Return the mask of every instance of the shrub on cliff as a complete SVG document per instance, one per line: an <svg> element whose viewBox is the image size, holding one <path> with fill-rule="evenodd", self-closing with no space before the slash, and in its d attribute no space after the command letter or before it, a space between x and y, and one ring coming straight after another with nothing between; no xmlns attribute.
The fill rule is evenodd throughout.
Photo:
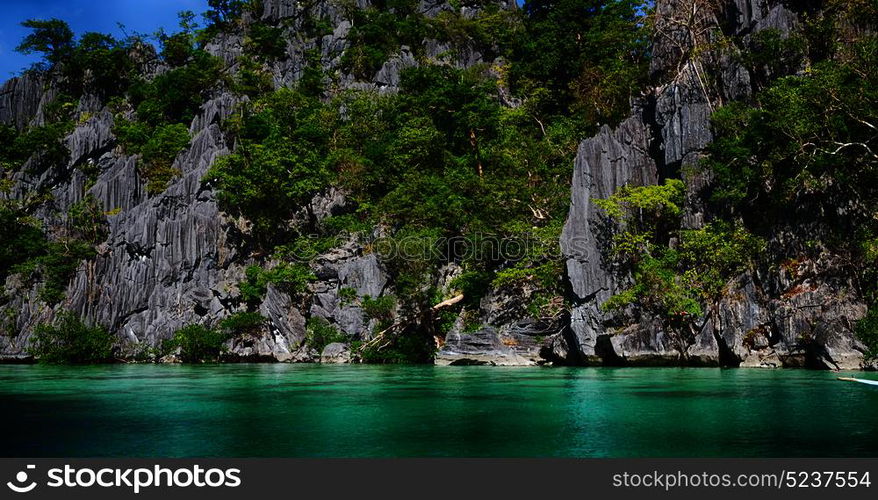
<svg viewBox="0 0 878 500"><path fill-rule="evenodd" d="M618 270L631 278L631 285L608 299L603 307L608 310L632 307L645 311L661 319L682 353L694 332L694 321L703 314L706 304L718 299L729 280L747 268L764 245L761 239L751 234L742 226L717 221L695 230L680 230L685 187L682 181L670 178L664 185L623 187L607 199L594 200L614 225L614 234L611 244L611 257Z"/></svg>
<svg viewBox="0 0 878 500"><path fill-rule="evenodd" d="M290 295L296 297L306 291L308 284L315 279L315 275L307 266L300 264L283 262L271 269L267 269L257 266L249 266L245 271L245 280L238 284L241 296L251 309L257 307L264 298L269 282Z"/></svg>
<svg viewBox="0 0 878 500"><path fill-rule="evenodd" d="M281 89L242 109L243 117L230 125L231 131L238 141L236 152L216 160L205 178L219 189L217 196L223 208L230 212L247 216L254 224L257 235L269 239L267 235L278 235L281 223L297 210L308 205L313 196L330 182L328 145L334 134L334 127L337 113L317 99L305 95L297 90Z"/></svg>
<svg viewBox="0 0 878 500"><path fill-rule="evenodd" d="M61 314L55 324L46 324L38 325L35 329L28 352L37 358L41 363L60 364L89 364L110 362L113 358L114 337L103 327L89 325L73 313L67 312Z"/></svg>
<svg viewBox="0 0 878 500"><path fill-rule="evenodd" d="M863 343L866 349L864 353L864 357L866 361L872 361L878 359L878 309L870 308L866 316L857 323L855 329L856 338Z"/></svg>
<svg viewBox="0 0 878 500"><path fill-rule="evenodd" d="M326 320L324 318L313 316L307 320L306 329L306 337L304 341L305 345L320 352L328 345L332 343L349 341L351 338L339 331Z"/></svg>
<svg viewBox="0 0 878 500"><path fill-rule="evenodd" d="M392 295L387 295L374 298L367 295L361 298L361 305L365 313L368 318L376 320L378 323L377 327L380 329L386 328L392 324L394 313L397 303L396 297Z"/></svg>
<svg viewBox="0 0 878 500"><path fill-rule="evenodd" d="M170 354L179 349L179 357L185 363L216 362L225 351L224 343L228 340L229 336L225 331L212 329L199 325L188 325L177 331L172 338L165 340L162 344L162 351L166 354Z"/></svg>
<svg viewBox="0 0 878 500"><path fill-rule="evenodd" d="M73 205L68 212L65 226L52 228L58 238L54 241L47 238L39 221L14 202L0 201L0 234L4 235L0 240L0 281L9 273L20 273L25 280L43 281L38 297L50 304L56 304L63 299L66 287L82 260L92 257L95 253L94 246L105 237L105 217L92 197L88 197Z"/></svg>
<svg viewBox="0 0 878 500"><path fill-rule="evenodd" d="M20 208L8 202L0 201L0 232L3 236L0 240L0 280L5 280L5 276L16 266L27 260L29 256L41 254L45 249L46 242L45 237L37 220L29 216Z"/></svg>
<svg viewBox="0 0 878 500"><path fill-rule="evenodd" d="M244 335L253 335L258 333L266 323L267 319L257 312L240 312L231 315L224 319L220 323L220 328L226 332L228 336L232 337Z"/></svg>
<svg viewBox="0 0 878 500"><path fill-rule="evenodd" d="M377 7L362 8L349 4L347 10L352 22L352 27L348 36L350 47L343 55L341 61L343 67L361 79L371 78L381 67L383 63L404 44L417 50L427 33L426 18L417 12L418 2L411 0L395 0L386 2L376 2Z"/></svg>

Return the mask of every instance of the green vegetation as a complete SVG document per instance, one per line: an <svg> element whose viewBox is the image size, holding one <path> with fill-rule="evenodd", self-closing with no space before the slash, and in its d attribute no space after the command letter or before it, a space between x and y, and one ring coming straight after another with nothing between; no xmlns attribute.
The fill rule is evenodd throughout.
<svg viewBox="0 0 878 500"><path fill-rule="evenodd" d="M156 194L164 191L171 179L181 173L172 166L176 156L188 146L190 138L188 128L180 123L168 124L152 127L143 122L120 119L116 124L114 129L120 143L129 154L141 154L140 172L147 180L147 191L151 194Z"/></svg>
<svg viewBox="0 0 878 500"><path fill-rule="evenodd" d="M149 81L141 80L135 81L129 91L131 103L137 114L138 120L153 126L169 123L180 123L188 125L197 114L201 105L209 95L209 91L221 81L223 69L222 60L209 54L203 50L193 49L191 56L187 59L185 64L160 75Z"/></svg>
<svg viewBox="0 0 878 500"><path fill-rule="evenodd" d="M32 257L13 270L16 272L21 273L33 280L38 280L43 282L39 292L39 298L48 303L53 305L62 301L68 284L82 260L94 256L94 249L89 245L74 240L60 243L52 242L46 244L43 254Z"/></svg>
<svg viewBox="0 0 878 500"><path fill-rule="evenodd" d="M718 110L713 117L716 139L709 147L710 156L703 164L716 175L715 185L710 194L714 210L726 219L739 219L753 233L767 237L792 216L808 223L801 233L803 244L788 249L791 258L814 257L814 253L828 249L850 262L859 283L858 290L870 304L870 314L858 324L855 332L868 347L870 357L874 352L874 311L878 303L878 223L873 213L878 200L878 161L875 128L878 123L878 76L876 72L878 40L873 31L859 29L877 19L875 6L858 1L856 6L834 1L827 16L809 26L801 43L810 63L804 74L776 79L766 84L750 103L733 103Z"/></svg>
<svg viewBox="0 0 878 500"><path fill-rule="evenodd" d="M260 304L267 290L267 285L271 283L292 296L297 296L306 291L308 284L315 279L313 272L305 265L281 262L272 269L264 269L258 266L250 266L245 270L246 279L239 284L242 299L247 303L250 308L255 308Z"/></svg>
<svg viewBox="0 0 878 500"><path fill-rule="evenodd" d="M115 104L117 110L114 133L127 154L142 154L140 169L148 184L147 189L153 194L164 190L170 180L179 173L172 168L173 159L189 144L188 126L213 88L223 79L223 62L197 46L198 33L191 12L184 12L180 14L181 31L173 35L158 32L162 59L173 68L147 81L136 74L143 55L151 50L140 37L134 36L121 40L101 33L85 33L76 41L67 23L56 19L46 21L29 20L21 24L33 30L16 50L25 53L39 52L44 54L45 64L62 74L62 90L72 96L94 93ZM59 163L66 152L58 140L73 128L69 120L51 120L46 126L31 130L0 147L0 163L18 165L36 151L42 151L52 163ZM213 6L216 21L224 22L236 9L221 1L222 5ZM9 131L2 131L5 139Z"/></svg>
<svg viewBox="0 0 878 500"><path fill-rule="evenodd" d="M0 242L0 279L11 273L19 273L28 280L43 282L38 297L50 304L55 304L63 300L66 287L82 260L92 257L95 253L94 246L106 239L105 216L94 198L88 197L71 207L65 217L66 223L61 227L55 228L56 238L51 240L47 238L40 223L28 214L27 208L14 202L0 202L0 228L5 236Z"/></svg>
<svg viewBox="0 0 878 500"><path fill-rule="evenodd" d="M180 360L185 363L216 362L225 351L224 343L230 338L225 331L211 329L201 325L189 325L177 331L172 338L165 340L162 344L162 351L168 355L179 349Z"/></svg>
<svg viewBox="0 0 878 500"><path fill-rule="evenodd" d="M677 271L679 260L678 252L667 246L669 232L679 227L684 190L683 182L677 179L669 179L662 185L633 187L625 186L607 199L594 201L618 226L613 238L612 247L613 256L623 268L623 272L630 272L634 282L632 287L610 298L603 306L607 309L616 309L636 303L645 309L673 322L679 322L701 314L701 308L695 296L696 290L686 287Z"/></svg>
<svg viewBox="0 0 878 500"><path fill-rule="evenodd" d="M306 346L320 352L329 344L339 342L347 342L351 340L350 337L339 331L326 320L320 317L312 316L307 320L306 329L306 337L304 343Z"/></svg>
<svg viewBox="0 0 878 500"><path fill-rule="evenodd" d="M0 233L4 234L0 242L0 276L5 280L6 275L29 258L29 256L42 254L45 250L46 242L41 226L36 219L28 216L24 210L10 203L0 203Z"/></svg>
<svg viewBox="0 0 878 500"><path fill-rule="evenodd" d="M68 93L77 96L91 91L104 98L120 95L125 92L132 81L137 66L128 53L137 42L133 39L119 40L107 34L90 32L82 35L73 49L68 61L62 67L67 79Z"/></svg>
<svg viewBox="0 0 878 500"><path fill-rule="evenodd" d="M352 47L344 53L342 63L346 69L361 79L371 79L385 61L404 45L414 48L419 46L427 33L427 20L417 12L418 2L414 0L380 0L367 9L359 9L353 1L348 4L346 13L352 21L352 28L347 37Z"/></svg>
<svg viewBox="0 0 878 500"><path fill-rule="evenodd" d="M283 29L262 24L254 24L251 28L245 41L244 48L246 52L252 54L260 60L269 61L280 59L286 54L286 42Z"/></svg>
<svg viewBox="0 0 878 500"><path fill-rule="evenodd" d="M230 337L236 337L244 335L253 335L258 334L267 321L267 319L257 312L240 312L231 315L224 319L220 323L220 327L223 331L227 332Z"/></svg>
<svg viewBox="0 0 878 500"><path fill-rule="evenodd" d="M180 14L181 32L171 36L160 33L159 37L162 44L162 58L174 68L150 80L134 79L127 91L127 104L135 113L135 120L126 119L125 114L117 113L114 130L120 144L128 154L141 154L140 172L146 178L148 192L155 194L164 190L170 181L180 173L172 167L175 157L189 145L189 125L212 90L223 80L223 62L197 47L195 28L189 11Z"/></svg>
<svg viewBox="0 0 878 500"><path fill-rule="evenodd" d="M866 348L864 356L867 361L873 361L878 359L878 310L873 308L869 310L868 314L861 320L857 324L855 330L856 337L864 344Z"/></svg>
<svg viewBox="0 0 878 500"><path fill-rule="evenodd" d="M628 98L645 83L649 49L649 31L645 29L643 13L652 2L629 0L531 0L524 3L524 36L514 50L509 76L510 83L515 91L528 98L528 107L541 119L571 114L586 131L593 130L597 124L616 121L628 113Z"/></svg>
<svg viewBox="0 0 878 500"><path fill-rule="evenodd" d="M405 331L395 336L387 342L379 344L370 342L355 346L357 355L363 363L387 364L424 363L431 362L435 354L435 348L432 337L425 337L422 332L412 331Z"/></svg>
<svg viewBox="0 0 878 500"><path fill-rule="evenodd" d="M785 259L813 258L828 250L849 262L858 279L860 291L872 304L869 314L856 325L856 334L867 347L867 358L873 359L877 350L874 306L878 297L878 236L874 208L878 203L878 159L875 155L878 94L878 75L875 71L878 39L870 28L878 18L875 2L828 2L820 15L807 16L802 30L788 36L776 30L765 30L749 38L749 45L738 57L751 71L758 90L751 100L726 104L713 114L714 139L700 167L686 174L709 175L712 179L704 194L709 200L708 223L699 229L682 229L683 183L669 179L664 185L621 189L608 199L595 201L617 227L610 251L621 275L631 278L632 284L605 303L607 309L635 308L659 317L681 346L693 332L693 322L715 303L730 279L755 266L781 267ZM768 255L764 248L780 227L801 239ZM796 72L803 64L806 70L794 76L781 76ZM790 227L790 220L808 223Z"/></svg>
<svg viewBox="0 0 878 500"><path fill-rule="evenodd" d="M60 313L54 325L50 324L38 325L35 329L28 352L37 358L40 363L57 364L86 364L105 363L113 360L113 348L115 341L114 337L103 328L99 326L91 326L82 321L79 317L70 312Z"/></svg>
<svg viewBox="0 0 878 500"><path fill-rule="evenodd" d="M179 358L184 363L194 363L215 362L220 360L227 350L225 343L231 339L251 335L258 335L264 327L266 319L258 313L252 312L240 312L231 315L221 321L218 328L209 328L205 326L196 324L188 325L180 329L169 339L164 340L159 351L163 355L169 355L179 352Z"/></svg>
<svg viewBox="0 0 878 500"><path fill-rule="evenodd" d="M433 238L507 228L512 235L551 223L557 229L566 209L564 184L575 141L564 126L549 126L544 137L539 124L521 110L504 109L496 100L497 84L481 69L467 71L435 66L404 71L400 95L380 96L364 92L345 94L325 103L294 90L282 89L244 107L240 119L230 126L239 146L235 153L216 162L206 178L219 189L219 198L225 210L245 216L254 223L254 234L267 247L285 244L296 236L277 231L287 219L331 182L349 189L361 207L356 219L347 218L344 222L356 224L345 229L331 219L323 229L328 235L367 229L369 220L393 221L402 228L394 236L409 243L422 237ZM509 222L514 216L533 223L513 225ZM432 261L418 267L425 272L436 263Z"/></svg>
<svg viewBox="0 0 878 500"><path fill-rule="evenodd" d="M354 303L358 298L357 292L354 288L344 287L339 289L338 294L339 300L342 305L348 305Z"/></svg>
<svg viewBox="0 0 878 500"><path fill-rule="evenodd" d="M251 221L253 237L261 248L276 255L315 255L352 234L365 238L377 222L394 228L389 241L407 257L375 248L389 263L403 315L433 304L434 292L423 285L441 264L457 259L480 283L467 288L465 308L475 305L491 286L514 286L536 278L540 292L532 294L536 309L560 301L562 264L554 251L567 206L569 166L581 134L602 122L617 120L627 108L628 96L644 82L646 38L640 2L610 1L603 8L560 2L531 3L521 12L503 12L490 2L466 3L483 8L472 18L448 11L431 20L417 13L416 1L389 0L361 10L345 3L345 14L353 20L349 48L342 57L342 68L366 80L405 45L422 64L402 71L398 94L381 95L367 91L331 92L316 53L309 57L305 75L297 87L270 92L258 62L273 58L281 34L266 27L250 28L236 88L251 97L227 125L227 132L237 145L234 152L216 162L204 179L216 188L223 210ZM319 227L291 228L286 222L331 184L346 189L358 207L357 214L330 219ZM505 55L510 62L499 69L482 66L460 69L423 60L421 41L428 36L450 43L452 51L474 45L485 54ZM528 249L520 260L459 258L442 242L457 238L479 246L487 232L497 239L514 238L528 242ZM251 268L241 294L251 306L261 299L268 279L264 272ZM390 298L362 298L361 302L383 325L389 323ZM500 96L509 83L525 104L514 108L503 105ZM321 19L308 19L309 30L321 31ZM559 48L558 39L578 39Z"/></svg>
<svg viewBox="0 0 878 500"><path fill-rule="evenodd" d="M634 306L661 319L682 352L694 330L695 321L704 314L706 304L713 304L729 280L751 266L763 245L762 241L741 226L734 226L718 221L696 230L680 230L684 189L684 183L677 179L669 179L662 185L634 187L623 187L610 197L595 202L617 226L611 245L612 257L621 275L630 276L633 282L631 286L611 297L602 307L611 310Z"/></svg>
<svg viewBox="0 0 878 500"><path fill-rule="evenodd" d="M61 140L73 129L73 123L69 120L49 123L42 126L31 127L21 132L12 127L0 124L0 168L7 171L16 172L32 156L35 162L32 168L42 167L66 162L69 153Z"/></svg>
<svg viewBox="0 0 878 500"><path fill-rule="evenodd" d="M392 324L394 311L396 307L396 297L389 295L373 298L369 296L362 297L361 305L368 318L378 321L378 328L383 329L388 327Z"/></svg>
<svg viewBox="0 0 878 500"><path fill-rule="evenodd" d="M61 20L54 18L47 20L30 19L21 23L22 26L33 30L33 32L27 35L20 44L16 47L15 51L28 55L38 52L42 53L47 62L54 64L61 62L71 55L74 47L74 34L67 23Z"/></svg>
<svg viewBox="0 0 878 500"><path fill-rule="evenodd" d="M436 269L452 261L464 267L466 279L455 283L466 297L459 307L473 309L491 288L530 286L534 312L562 299L562 264L555 247L567 209L569 168L579 139L603 123L617 121L628 107L628 98L645 82L647 43L644 2L617 0L602 2L559 0L527 2L522 10L504 10L487 0L452 1L453 10L426 18L415 0L380 0L363 9L343 0L339 7L350 22L349 47L341 57L341 71L366 80L406 45L420 64L402 71L398 93L336 90L339 75L324 71L320 45L307 51L302 76L295 88L275 89L269 63L284 56L290 36L318 37L329 32L328 21L306 8L293 35L288 22L273 27L262 22L259 1L210 0L204 28L198 28L193 12L181 12L178 33L158 32L159 56L168 69L147 80L141 76L151 51L139 36L119 40L92 32L76 39L63 21L29 21L32 31L20 50L44 53L46 64L66 75L67 94L77 96L96 88L114 112L114 134L125 153L140 156L138 167L150 194L160 193L179 174L173 163L190 142L188 127L204 101L222 89L249 96L223 126L234 152L214 162L205 179L226 212L245 219L255 252L272 256L272 267L250 266L240 287L242 299L252 311L261 302L269 283L297 296L315 277L303 262L353 237L370 250L375 226L388 228L390 241L405 254L382 254L394 279L395 297L345 297L358 303L383 326L392 324L394 314L415 315L434 304L437 291L426 285ZM45 130L20 132L2 129L0 163L17 166L36 151L46 151L64 135ZM207 40L234 27L245 35L236 74L229 76L224 62L204 51ZM345 190L356 211L317 222L310 201L332 186ZM526 249L517 257L456 255L452 240L480 248L489 241L522 240ZM367 357L396 361L427 357L432 349L422 338L402 336L387 350L396 354L365 353ZM451 63L474 52L502 63L462 69ZM423 40L434 39L447 46L449 52L429 61ZM80 258L87 249L66 246L64 263ZM59 267L45 259L29 271ZM251 11L253 22L241 22L244 12ZM288 221L304 216L305 224L293 225Z"/></svg>
<svg viewBox="0 0 878 500"><path fill-rule="evenodd" d="M219 189L218 199L230 211L247 216L254 224L257 234L276 233L281 223L299 208L308 204L315 193L324 188L330 180L328 168L329 158L328 143L332 137L334 118L330 108L314 98L310 98L294 90L281 89L242 109L244 118L233 125L232 132L239 142L235 153L216 160L207 176Z"/></svg>
<svg viewBox="0 0 878 500"><path fill-rule="evenodd" d="M245 0L208 0L209 9L203 15L206 21L213 27L219 29L226 27L241 16L245 8L251 8L252 2Z"/></svg>

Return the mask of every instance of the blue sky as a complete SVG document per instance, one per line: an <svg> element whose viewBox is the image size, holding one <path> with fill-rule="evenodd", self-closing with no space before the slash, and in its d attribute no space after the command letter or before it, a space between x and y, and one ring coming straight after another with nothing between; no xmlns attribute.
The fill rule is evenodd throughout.
<svg viewBox="0 0 878 500"><path fill-rule="evenodd" d="M77 35L87 31L95 31L109 33L115 36L122 36L117 26L117 22L124 24L129 32L134 31L141 33L152 34L161 26L170 31L175 30L177 26L176 13L182 10L191 10L199 14L207 9L207 0L0 0L0 82L7 80L39 59L39 55L26 56L16 53L14 49L29 31L18 24L22 21L29 18L45 19L54 17L67 21Z"/></svg>

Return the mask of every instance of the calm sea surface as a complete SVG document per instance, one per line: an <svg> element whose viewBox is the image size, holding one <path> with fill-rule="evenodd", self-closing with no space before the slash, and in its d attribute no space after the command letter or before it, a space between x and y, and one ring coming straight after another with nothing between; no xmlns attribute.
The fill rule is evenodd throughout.
<svg viewBox="0 0 878 500"><path fill-rule="evenodd" d="M301 457L471 456L527 457L538 456L598 457L755 456L878 456L878 387L836 381L833 373L795 370L775 370L446 367L420 366L337 366L270 364L197 366L121 365L88 367L0 366L0 456L278 456Z"/></svg>

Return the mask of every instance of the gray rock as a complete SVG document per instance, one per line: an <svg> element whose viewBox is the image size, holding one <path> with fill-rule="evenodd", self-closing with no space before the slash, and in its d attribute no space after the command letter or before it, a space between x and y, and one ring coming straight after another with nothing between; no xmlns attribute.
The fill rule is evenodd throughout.
<svg viewBox="0 0 878 500"><path fill-rule="evenodd" d="M360 304L363 297L378 298L387 292L389 277L386 270L375 254L360 255L362 250L360 244L353 238L340 247L318 257L311 263L323 280L312 287L313 294L311 300L310 315L320 317L328 321L330 325L354 339L369 340L377 323L367 318ZM358 298L352 300L341 300L339 293L342 288L353 290Z"/></svg>
<svg viewBox="0 0 878 500"><path fill-rule="evenodd" d="M661 129L661 135L665 164L678 164L693 165L698 153L713 139L710 130L710 118L713 108L699 81L693 65L688 63L674 80L656 98L656 120Z"/></svg>
<svg viewBox="0 0 878 500"><path fill-rule="evenodd" d="M273 353L289 354L305 340L305 319L292 302L288 294L279 291L274 285L269 284L264 300L260 307L260 313L269 320L271 335L273 339Z"/></svg>
<svg viewBox="0 0 878 500"><path fill-rule="evenodd" d="M305 346L301 346L300 348L293 352L289 362L296 363L315 363L320 361L320 353L315 349Z"/></svg>
<svg viewBox="0 0 878 500"><path fill-rule="evenodd" d="M19 340L0 346L1 352L14 354L24 348L23 341L37 323L49 321L57 308L69 309L123 337L154 345L188 323L212 323L229 313L219 299L228 285L221 264L233 258L234 250L219 250L224 237L223 220L212 197L202 190L201 179L213 160L226 151L218 123L232 108L227 95L204 104L202 114L192 123L194 136L190 148L178 157L174 165L183 173L160 195L148 199L136 168L136 159L115 155L108 150L112 120L107 111L101 111L76 129L66 141L71 153L71 181L54 189L56 209L64 210L83 196L84 179L75 164L94 161L100 173L90 191L103 205L105 210L119 214L109 216L109 237L94 260L83 262L67 289L67 300L55 308L46 308L33 292L25 295L15 291L19 304L5 306L18 308ZM36 179L20 178L21 186L35 186L49 181L46 172Z"/></svg>
<svg viewBox="0 0 878 500"><path fill-rule="evenodd" d="M103 110L97 112L84 123L77 127L66 140L66 145L70 153L69 166L76 166L88 160L95 161L95 156L99 156L108 151L114 144L114 139L111 133L113 122L113 116L109 111Z"/></svg>
<svg viewBox="0 0 878 500"><path fill-rule="evenodd" d="M619 289L618 280L606 259L608 235L600 211L592 201L597 198L607 198L623 185L646 185L656 183L658 174L656 163L649 155L651 136L650 130L644 119L643 110L638 108L635 114L613 130L605 126L598 135L582 142L579 147L574 170L569 214L562 233L560 244L567 263L567 274L577 302L571 313L571 327L576 339L576 349L585 359L594 358L597 338L606 331L601 305Z"/></svg>
<svg viewBox="0 0 878 500"><path fill-rule="evenodd" d="M698 60L687 59L679 47L693 44L685 25L667 20L691 12L692 0L663 0L656 3L656 22L662 34L655 40L651 68L654 78L666 82L654 90L654 110L649 107L650 100L636 104L631 117L614 130L606 128L580 145L573 176L570 211L560 243L567 261L567 272L575 302L571 312L570 329L551 336L542 350L544 358L556 363L659 364L676 363L737 366L803 366L833 368L863 368L862 348L852 334L852 324L865 313L862 300L842 291L857 289L843 277L845 272L830 262L815 265L819 270L808 278L788 279L774 270L763 276L747 274L732 282L722 298L699 323L691 338L678 339L665 333L661 324L649 318L616 318L602 311L600 305L626 283L605 260L606 244L611 237L590 200L610 196L621 186L651 184L661 175L670 175L696 163L711 140L710 115L719 104L752 94L751 77L727 49L703 50ZM725 23L702 5L694 22L712 37L723 30L725 36L746 38L763 29L774 28L788 34L800 21L782 2L770 0L736 0L725 5L731 24ZM709 171L687 173L683 228L701 228L708 217L702 195L713 180ZM795 250L796 237L773 243L778 252Z"/></svg>
<svg viewBox="0 0 878 500"><path fill-rule="evenodd" d="M0 123L13 126L21 130L27 127L37 115L44 93L45 78L41 73L29 71L20 76L7 80L0 88Z"/></svg>
<svg viewBox="0 0 878 500"><path fill-rule="evenodd" d="M325 347L320 356L320 362L330 364L351 363L351 352L349 347L347 344L339 343L331 343Z"/></svg>
<svg viewBox="0 0 878 500"><path fill-rule="evenodd" d="M461 316L455 325L446 335L444 344L438 352L435 359L435 363L442 366L455 365L533 366L541 361L539 354L540 344L534 341L534 337L527 335L526 326L512 335L508 328L504 333L492 326L486 325L474 331L465 331L463 319Z"/></svg>
<svg viewBox="0 0 878 500"><path fill-rule="evenodd" d="M301 4L296 0L267 0L263 2L263 9L262 20L277 21L287 18L294 17L298 12Z"/></svg>
<svg viewBox="0 0 878 500"><path fill-rule="evenodd" d="M403 46L399 53L387 60L375 76L374 81L380 88L389 87L398 87L400 80L400 74L404 69L417 66L418 64L410 50L409 47Z"/></svg>

